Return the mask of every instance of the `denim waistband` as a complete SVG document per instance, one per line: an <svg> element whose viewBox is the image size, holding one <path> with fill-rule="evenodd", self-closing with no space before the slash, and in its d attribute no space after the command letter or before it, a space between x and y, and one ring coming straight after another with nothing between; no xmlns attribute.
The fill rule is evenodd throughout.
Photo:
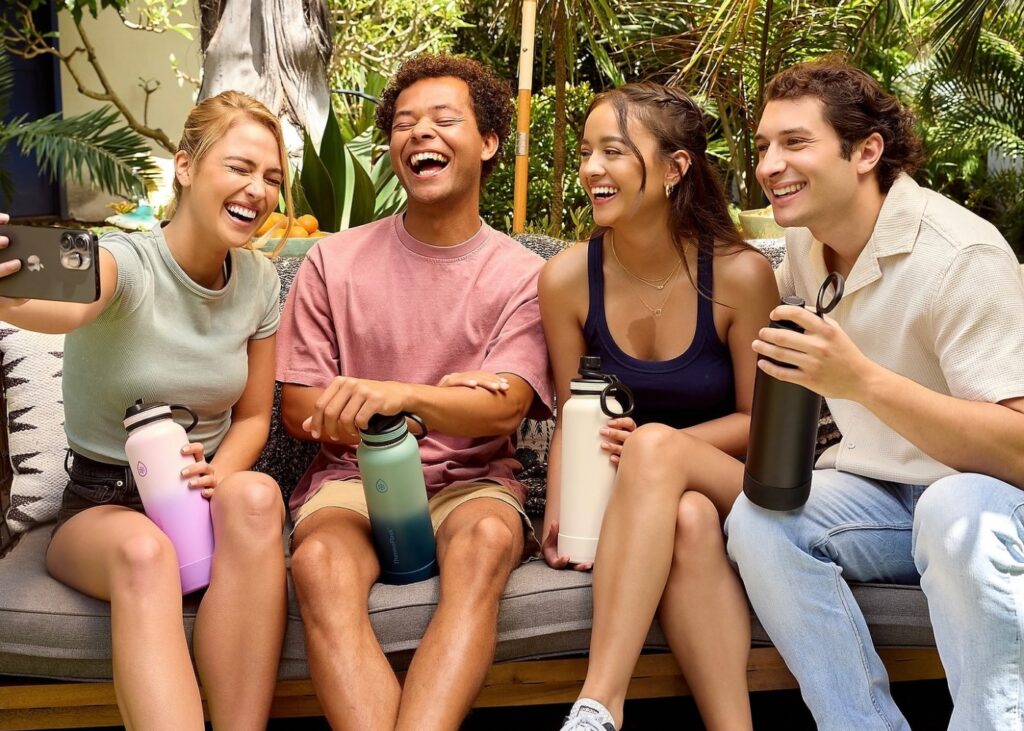
<svg viewBox="0 0 1024 731"><path fill-rule="evenodd" d="M95 461L68 448L66 455L64 468L70 478L72 491L81 494L83 487L87 490L89 498L97 502L118 502L137 494L137 487L130 467L126 465L116 465Z"/></svg>

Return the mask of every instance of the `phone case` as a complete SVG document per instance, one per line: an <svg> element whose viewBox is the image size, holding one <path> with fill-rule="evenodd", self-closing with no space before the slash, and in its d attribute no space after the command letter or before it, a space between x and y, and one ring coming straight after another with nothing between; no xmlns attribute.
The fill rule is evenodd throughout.
<svg viewBox="0 0 1024 731"><path fill-rule="evenodd" d="M0 261L20 259L23 265L18 272L0 279L0 296L84 303L96 302L100 295L98 241L95 234L85 230L8 225L0 226L0 235L8 237L10 245L0 251Z"/></svg>

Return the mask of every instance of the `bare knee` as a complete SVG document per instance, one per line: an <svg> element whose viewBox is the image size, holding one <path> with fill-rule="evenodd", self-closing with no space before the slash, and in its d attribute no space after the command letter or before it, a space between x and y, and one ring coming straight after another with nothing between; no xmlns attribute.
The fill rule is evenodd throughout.
<svg viewBox="0 0 1024 731"><path fill-rule="evenodd" d="M308 535L294 548L291 558L291 573L298 597L301 601L314 602L322 599L331 602L336 602L339 597L359 597L364 601L379 571L372 555L366 557L358 550L333 536L325 535L318 531Z"/></svg>
<svg viewBox="0 0 1024 731"><path fill-rule="evenodd" d="M620 478L616 487L635 493L636 499L642 499L646 496L669 494L675 496L681 495L687 486L690 445L696 438L662 424L652 423L641 426L625 442L619 467Z"/></svg>
<svg viewBox="0 0 1024 731"><path fill-rule="evenodd" d="M154 527L151 531L141 532L130 536L120 544L114 554L113 564L111 568L111 595L123 594L130 597L141 597L158 588L167 588L172 584L180 586L176 553L169 539Z"/></svg>
<svg viewBox="0 0 1024 731"><path fill-rule="evenodd" d="M724 553L724 540L718 511L709 498L699 492L687 491L680 499L676 516L676 526L674 550L674 563L681 565L693 565Z"/></svg>
<svg viewBox="0 0 1024 731"><path fill-rule="evenodd" d="M517 537L510 528L507 522L497 515L484 515L452 537L445 553L444 564L457 562L473 566L479 575L489 577L503 576L500 569L512 567L512 553L517 544Z"/></svg>
<svg viewBox="0 0 1024 731"><path fill-rule="evenodd" d="M211 500L211 508L220 538L227 537L223 531L239 533L248 542L260 538L280 539L284 516L283 500L276 482L268 476L253 472L243 472L229 476L214 491Z"/></svg>

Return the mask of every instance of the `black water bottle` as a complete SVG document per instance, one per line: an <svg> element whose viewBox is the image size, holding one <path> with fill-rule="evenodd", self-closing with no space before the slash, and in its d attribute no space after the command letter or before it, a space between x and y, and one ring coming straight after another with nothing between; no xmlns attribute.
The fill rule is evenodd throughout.
<svg viewBox="0 0 1024 731"><path fill-rule="evenodd" d="M802 386L779 380L758 369L755 380L743 490L748 499L764 508L782 511L793 510L803 505L809 498L822 396ZM843 292L843 277L833 272L820 287L817 303L817 314L821 316L829 312L838 304ZM790 321L774 321L769 327L803 332L802 328ZM801 297L788 296L782 299L782 304L802 307L806 304ZM831 302L825 307L823 300L831 284L836 291ZM772 360L781 367L793 367Z"/></svg>

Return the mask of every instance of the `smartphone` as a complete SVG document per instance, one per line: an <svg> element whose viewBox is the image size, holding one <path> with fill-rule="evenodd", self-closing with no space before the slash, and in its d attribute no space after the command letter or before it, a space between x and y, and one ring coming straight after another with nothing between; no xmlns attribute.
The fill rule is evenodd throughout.
<svg viewBox="0 0 1024 731"><path fill-rule="evenodd" d="M0 225L0 235L9 238L8 248L0 250L0 262L18 258L22 265L20 270L10 275L0 278L0 296L83 303L95 302L100 295L98 238L89 230L8 225Z"/></svg>

